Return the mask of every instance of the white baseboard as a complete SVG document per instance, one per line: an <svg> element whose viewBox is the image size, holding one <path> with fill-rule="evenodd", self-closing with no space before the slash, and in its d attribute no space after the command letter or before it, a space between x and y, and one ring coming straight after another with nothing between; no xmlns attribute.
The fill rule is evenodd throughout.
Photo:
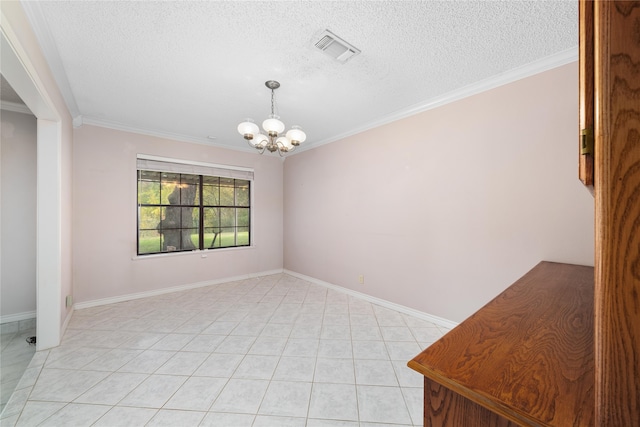
<svg viewBox="0 0 640 427"><path fill-rule="evenodd" d="M61 329L60 337L63 338L67 328L67 327L73 315L74 311L74 306L72 306L64 321L62 326Z"/></svg>
<svg viewBox="0 0 640 427"><path fill-rule="evenodd" d="M316 284L362 299L377 305L410 315L446 328L451 329L457 326L459 323L426 313L398 304L369 295L336 285L308 276L292 271L285 269L284 273L307 281Z"/></svg>
<svg viewBox="0 0 640 427"><path fill-rule="evenodd" d="M451 329L458 325L458 323L385 300L352 290L292 271L284 269L277 269L268 271L218 279L148 291L88 301L75 303L72 309L65 320L62 333L64 333L74 311L99 306L171 293L242 280L261 277L276 274L285 273L309 282L356 297L383 307L413 316L446 328Z"/></svg>
<svg viewBox="0 0 640 427"><path fill-rule="evenodd" d="M36 311L28 311L30 312L25 312L8 315L0 316L0 324L14 322L36 318Z"/></svg>
<svg viewBox="0 0 640 427"><path fill-rule="evenodd" d="M79 310L99 306L160 295L188 290L203 287L225 283L276 274L283 273L282 269L266 271L256 273L251 273L243 275L193 283L154 290L100 299L75 303L73 307L75 310Z"/></svg>

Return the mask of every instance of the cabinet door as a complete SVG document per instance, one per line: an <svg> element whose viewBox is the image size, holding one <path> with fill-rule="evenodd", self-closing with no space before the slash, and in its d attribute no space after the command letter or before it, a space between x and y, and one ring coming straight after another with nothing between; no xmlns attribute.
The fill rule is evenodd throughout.
<svg viewBox="0 0 640 427"><path fill-rule="evenodd" d="M594 3L595 136L595 225L596 247L595 272L595 360L596 426L640 426L640 154L640 1L607 1L603 0Z"/></svg>
<svg viewBox="0 0 640 427"><path fill-rule="evenodd" d="M582 0L579 4L579 103L580 110L579 119L580 132L579 141L579 179L587 186L594 187L594 159L593 155L594 127L594 28L594 17L593 2Z"/></svg>

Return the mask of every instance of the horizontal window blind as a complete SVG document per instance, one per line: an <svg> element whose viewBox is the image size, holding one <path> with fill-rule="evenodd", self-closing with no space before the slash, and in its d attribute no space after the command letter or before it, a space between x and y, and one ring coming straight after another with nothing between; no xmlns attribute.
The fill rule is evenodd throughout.
<svg viewBox="0 0 640 427"><path fill-rule="evenodd" d="M147 170L161 172L166 172L198 175L213 176L249 180L253 180L254 174L252 170L242 169L236 169L232 167L209 166L200 164L195 164L179 163L140 158L137 158L137 169L142 170Z"/></svg>

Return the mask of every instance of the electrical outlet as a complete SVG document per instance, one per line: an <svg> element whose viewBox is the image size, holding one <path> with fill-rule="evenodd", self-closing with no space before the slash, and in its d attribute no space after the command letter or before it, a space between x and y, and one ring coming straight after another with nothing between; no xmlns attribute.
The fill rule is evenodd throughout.
<svg viewBox="0 0 640 427"><path fill-rule="evenodd" d="M359 275L358 279L359 283L360 284L364 284L364 275Z"/></svg>
<svg viewBox="0 0 640 427"><path fill-rule="evenodd" d="M73 297L71 295L67 295L69 296L66 296L66 300L65 303L66 307L71 307L73 304Z"/></svg>

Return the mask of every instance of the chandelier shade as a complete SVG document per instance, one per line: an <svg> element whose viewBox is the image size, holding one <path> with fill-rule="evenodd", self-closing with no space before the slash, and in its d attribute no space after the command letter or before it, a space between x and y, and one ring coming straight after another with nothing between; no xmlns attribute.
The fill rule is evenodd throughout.
<svg viewBox="0 0 640 427"><path fill-rule="evenodd" d="M285 127L284 123L277 119L278 116L273 115L270 118L265 120L262 125L263 129L270 135L282 133L284 131Z"/></svg>
<svg viewBox="0 0 640 427"><path fill-rule="evenodd" d="M280 83L276 81L270 80L264 83L271 91L271 113L266 120L263 121L262 128L267 135L260 133L260 129L252 119L247 119L238 125L237 129L239 133L248 142L250 146L259 150L261 155L266 150L273 153L277 151L279 155L293 151L297 147L306 140L306 134L299 126L295 125L283 135L285 129L285 125L275 113L274 105L275 89L280 88Z"/></svg>
<svg viewBox="0 0 640 427"><path fill-rule="evenodd" d="M254 136L252 141L249 141L250 145L254 147L255 148L262 145L266 145L268 143L269 139L266 135L260 133Z"/></svg>
<svg viewBox="0 0 640 427"><path fill-rule="evenodd" d="M249 119L246 120L246 121L239 124L237 129L240 134L246 137L248 134L252 137L257 134L259 133L259 127Z"/></svg>
<svg viewBox="0 0 640 427"><path fill-rule="evenodd" d="M300 127L294 125L286 134L286 136L291 142L295 147L306 140L306 134L302 131Z"/></svg>

